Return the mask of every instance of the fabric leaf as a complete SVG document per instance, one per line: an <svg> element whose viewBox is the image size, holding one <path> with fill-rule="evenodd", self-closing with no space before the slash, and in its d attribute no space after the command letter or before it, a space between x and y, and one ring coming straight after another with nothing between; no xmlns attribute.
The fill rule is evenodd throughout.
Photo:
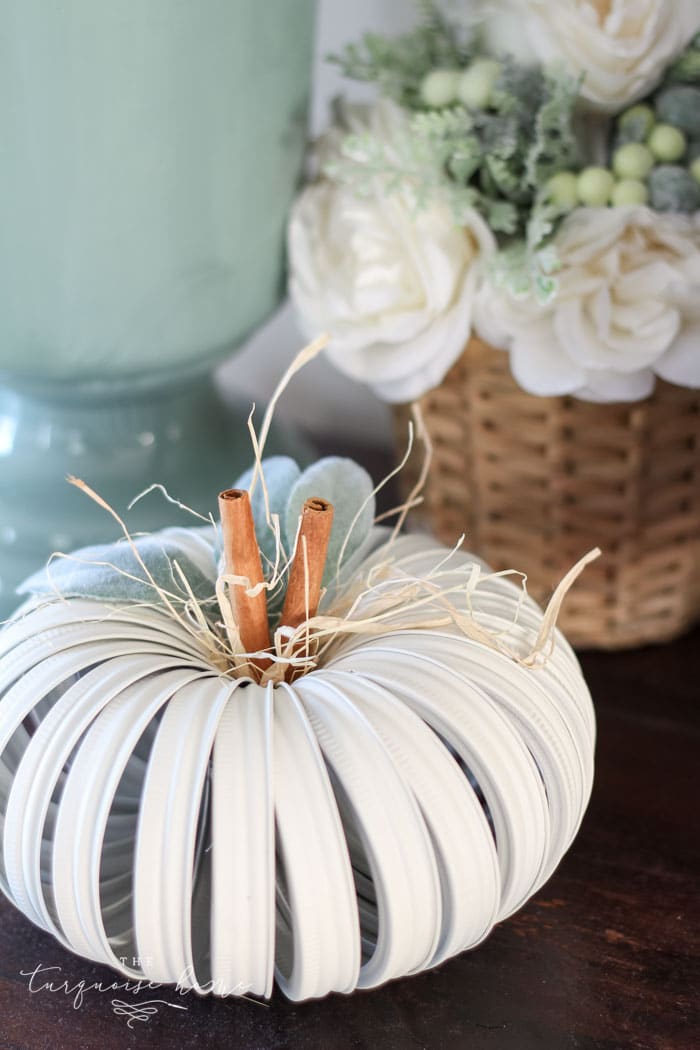
<svg viewBox="0 0 700 1050"><path fill-rule="evenodd" d="M300 468L294 460L285 456L275 456L263 460L262 465L269 501L270 513L279 515L281 529L284 530L284 516L289 494L301 474ZM262 484L258 481L251 500L251 504L258 544L263 556L263 572L266 573L270 563L274 563L276 552L275 536L266 521L265 504ZM238 478L234 487L249 490L254 472L253 466Z"/></svg>
<svg viewBox="0 0 700 1050"><path fill-rule="evenodd" d="M47 566L27 579L18 589L18 593L50 597L58 593L65 597L80 597L115 602L132 602L156 604L160 601L157 590L151 585L130 544L125 539L114 543L82 548L65 557L56 558ZM188 529L180 527L169 528L155 534L136 538L134 544L143 562L157 585L167 592L184 600L189 596L173 563L177 562L198 601L205 602L213 598L217 573L216 561L217 533L212 526Z"/></svg>
<svg viewBox="0 0 700 1050"><path fill-rule="evenodd" d="M336 457L328 457L318 461L303 472L289 494L285 515L285 532L289 551L293 549L304 500L315 496L330 501L334 507L334 518L323 583L328 584L335 574L340 554L353 522L362 504L366 503L351 533L344 552L343 565L363 545L372 529L375 513L374 484L369 474L351 459Z"/></svg>

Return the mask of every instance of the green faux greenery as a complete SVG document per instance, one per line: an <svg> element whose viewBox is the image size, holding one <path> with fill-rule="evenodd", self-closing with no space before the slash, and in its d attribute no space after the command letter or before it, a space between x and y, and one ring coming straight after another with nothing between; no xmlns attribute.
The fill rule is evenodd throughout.
<svg viewBox="0 0 700 1050"><path fill-rule="evenodd" d="M370 33L334 59L348 77L376 83L380 91L410 112L405 131L389 144L369 134L347 136L342 158L328 166L327 173L354 186L361 193L370 193L379 183L386 194L409 187L420 210L436 197L448 202L460 226L475 208L498 236L505 256L495 262L501 277L522 295L526 289L546 299L556 291L551 254L541 255L562 212L543 201L542 190L550 176L580 166L582 161L572 121L580 83L565 72L526 68L509 59L504 60L487 108L470 110L458 103L437 109L426 107L419 88L424 77L435 68L464 69L479 53L478 37L468 38L430 4L426 4L424 22L413 32L390 41Z"/></svg>
<svg viewBox="0 0 700 1050"><path fill-rule="evenodd" d="M408 183L422 208L436 192L448 199L459 223L465 209L475 208L482 213L496 233L524 236L541 187L554 173L576 166L579 161L578 146L569 122L577 94L578 82L533 71L524 71L532 88L529 98L535 105L534 116L524 100L513 94L513 85L523 72L507 62L496 89L493 105L488 112L469 112L462 106L413 113L404 134L388 144L369 134L348 136L344 149L344 158L331 164L329 173L356 185L361 192L367 192L380 176L385 192L394 192Z"/></svg>
<svg viewBox="0 0 700 1050"><path fill-rule="evenodd" d="M611 138L610 153L614 163L621 148L631 143L644 144L651 149L656 163L647 178L650 206L658 211L690 214L700 209L700 185L693 166L700 153L700 35L698 35L668 69L662 82L647 98L619 116L615 122Z"/></svg>
<svg viewBox="0 0 700 1050"><path fill-rule="evenodd" d="M344 75L350 79L375 83L383 95L410 109L421 108L420 85L425 75L436 68L464 68L474 56L474 40L443 15L432 2L421 3L423 15L420 25L410 33L391 39L372 33L366 33L359 43L348 44L339 55L329 55L329 61L339 65Z"/></svg>
<svg viewBox="0 0 700 1050"><path fill-rule="evenodd" d="M683 54L669 67L666 77L666 84L681 83L700 85L700 33L692 41Z"/></svg>

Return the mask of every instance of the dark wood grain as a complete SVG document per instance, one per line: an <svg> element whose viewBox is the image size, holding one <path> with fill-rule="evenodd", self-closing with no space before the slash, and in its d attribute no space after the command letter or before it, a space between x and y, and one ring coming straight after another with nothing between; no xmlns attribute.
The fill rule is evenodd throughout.
<svg viewBox="0 0 700 1050"><path fill-rule="evenodd" d="M0 903L0 1047L4 1050L120 1050L185 1047L254 1050L420 1050L696 1050L700 1045L699 805L700 733L698 710L700 670L700 631L668 647L618 654L584 654L582 660L597 706L599 729L596 779L592 801L576 842L547 887L517 915L497 928L485 944L429 973L393 983L379 990L294 1006L277 995L269 1005L245 1001L181 998L170 988L133 997L136 1002L156 997L188 1007L184 1012L165 1005L150 1020L127 1027L126 1018L115 1016L110 1000L121 995L87 990L82 1008L74 1010L71 996L45 992L30 995L23 972L41 965L61 967L51 975L57 980L112 983L114 974L68 954L4 902Z"/></svg>

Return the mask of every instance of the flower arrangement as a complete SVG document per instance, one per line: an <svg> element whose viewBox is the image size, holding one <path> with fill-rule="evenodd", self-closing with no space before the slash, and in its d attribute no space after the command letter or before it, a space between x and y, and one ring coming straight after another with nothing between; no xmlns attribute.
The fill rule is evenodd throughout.
<svg viewBox="0 0 700 1050"><path fill-rule="evenodd" d="M367 108L338 103L335 124L318 146L318 178L303 191L290 221L291 294L306 329L331 332L331 357L342 370L368 383L388 402L416 399L439 384L473 333L510 353L513 375L524 390L537 395L571 394L592 401L631 401L649 396L658 377L690 388L700 386L700 39L700 12L684 0L610 3L567 0L545 6L543 0L496 0L478 6L483 20L448 20L433 3L424 4L424 19L415 31L392 41L369 34L334 59L349 77L377 84L379 99Z"/></svg>

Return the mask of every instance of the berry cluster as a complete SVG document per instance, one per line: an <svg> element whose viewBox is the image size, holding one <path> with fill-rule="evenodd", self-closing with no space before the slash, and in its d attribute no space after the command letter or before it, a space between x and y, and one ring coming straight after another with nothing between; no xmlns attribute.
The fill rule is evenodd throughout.
<svg viewBox="0 0 700 1050"><path fill-rule="evenodd" d="M494 89L502 69L501 62L488 58L475 59L466 69L435 69L428 73L421 82L420 93L422 102L429 108L443 108L460 103L472 110L486 109L490 104Z"/></svg>
<svg viewBox="0 0 700 1050"><path fill-rule="evenodd" d="M621 114L616 121L611 167L589 167L578 173L568 171L559 173L549 180L545 188L546 197L565 211L580 205L596 207L642 204L649 203L656 211L693 212L700 209L700 87L688 85L673 85L663 89L650 104L638 104Z"/></svg>

